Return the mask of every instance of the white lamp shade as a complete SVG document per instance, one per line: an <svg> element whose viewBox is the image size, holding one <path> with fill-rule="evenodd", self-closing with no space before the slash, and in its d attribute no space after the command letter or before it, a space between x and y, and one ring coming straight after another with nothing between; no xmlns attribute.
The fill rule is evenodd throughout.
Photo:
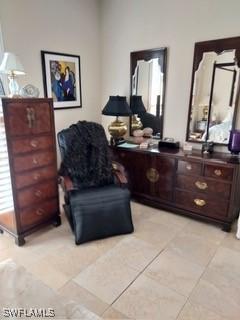
<svg viewBox="0 0 240 320"><path fill-rule="evenodd" d="M16 75L23 75L25 74L23 66L20 61L18 57L14 54L9 52L5 52L3 58L2 62L0 66L0 73L10 74L13 73Z"/></svg>

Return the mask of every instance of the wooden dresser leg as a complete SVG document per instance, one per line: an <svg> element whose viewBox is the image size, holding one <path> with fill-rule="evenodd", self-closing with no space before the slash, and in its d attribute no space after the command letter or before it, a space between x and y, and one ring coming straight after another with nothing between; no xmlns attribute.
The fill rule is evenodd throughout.
<svg viewBox="0 0 240 320"><path fill-rule="evenodd" d="M52 223L54 227L57 227L61 225L61 217L59 216L57 216L53 222L54 223Z"/></svg>
<svg viewBox="0 0 240 320"><path fill-rule="evenodd" d="M25 244L25 240L24 237L20 236L19 236L15 238L15 244L19 246L23 246Z"/></svg>
<svg viewBox="0 0 240 320"><path fill-rule="evenodd" d="M222 230L226 232L230 232L231 230L231 224L227 223L222 225Z"/></svg>
<svg viewBox="0 0 240 320"><path fill-rule="evenodd" d="M1 228L0 230L0 234L3 234L4 232Z"/></svg>

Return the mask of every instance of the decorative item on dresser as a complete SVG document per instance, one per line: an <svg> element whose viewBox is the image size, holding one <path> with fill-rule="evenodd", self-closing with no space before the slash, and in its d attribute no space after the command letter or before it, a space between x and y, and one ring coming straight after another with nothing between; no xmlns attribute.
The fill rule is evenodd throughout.
<svg viewBox="0 0 240 320"><path fill-rule="evenodd" d="M127 132L127 124L121 120L120 121L119 116L128 116L132 114L132 113L128 104L125 96L110 96L109 99L102 112L103 115L112 116L116 116L116 120L111 123L108 127L109 132L111 136L111 137L110 141L111 145L116 145L124 142L125 141L123 137Z"/></svg>
<svg viewBox="0 0 240 320"><path fill-rule="evenodd" d="M16 80L16 77L20 75L25 75L24 69L18 57L14 54L10 52L5 52L0 67L0 73L7 74L9 79L9 84L10 98L19 94L19 86Z"/></svg>
<svg viewBox="0 0 240 320"><path fill-rule="evenodd" d="M133 198L143 203L168 210L222 225L224 231L229 231L232 223L238 214L240 207L240 199L239 194L240 190L240 163L238 158L234 158L229 154L219 153L215 153L204 155L199 151L185 153L181 150L163 149L159 152L157 148L153 149L141 150L137 148L131 149L112 147L113 157L123 164L128 172L132 194Z"/></svg>
<svg viewBox="0 0 240 320"><path fill-rule="evenodd" d="M24 237L47 223L52 223L56 226L61 224L59 209L58 188L57 174L56 151L53 105L52 99L35 99L29 98L23 99L15 99L3 98L2 101L7 144L12 187L14 206L14 210L6 212L0 212L0 230L8 232L14 236L16 244L20 246L25 243Z"/></svg>

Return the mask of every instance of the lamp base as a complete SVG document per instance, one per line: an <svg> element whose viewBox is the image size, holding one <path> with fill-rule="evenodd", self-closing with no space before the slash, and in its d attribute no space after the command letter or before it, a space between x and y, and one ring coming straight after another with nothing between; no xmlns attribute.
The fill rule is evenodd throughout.
<svg viewBox="0 0 240 320"><path fill-rule="evenodd" d="M143 126L141 121L135 113L132 117L131 122L131 128L132 132L139 129L142 129Z"/></svg>
<svg viewBox="0 0 240 320"><path fill-rule="evenodd" d="M112 138L117 141L118 140L123 139L123 137L127 132L127 127L126 123L122 121L117 117L115 121L111 123L108 127L109 132Z"/></svg>
<svg viewBox="0 0 240 320"><path fill-rule="evenodd" d="M16 80L16 76L14 74L10 74L12 75L9 75L8 80L9 78L9 97L14 97L19 95L19 86Z"/></svg>

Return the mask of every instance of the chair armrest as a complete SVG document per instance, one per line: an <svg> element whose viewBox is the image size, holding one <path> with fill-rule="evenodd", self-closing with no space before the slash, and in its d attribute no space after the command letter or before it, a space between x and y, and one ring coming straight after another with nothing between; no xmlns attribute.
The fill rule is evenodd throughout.
<svg viewBox="0 0 240 320"><path fill-rule="evenodd" d="M118 184L121 186L126 186L128 184L128 180L126 175L124 167L119 163L115 161L113 161L112 164L113 169L113 173L117 183Z"/></svg>
<svg viewBox="0 0 240 320"><path fill-rule="evenodd" d="M74 189L73 183L69 176L59 176L59 183L61 186L64 192L68 192L76 189L75 187Z"/></svg>

